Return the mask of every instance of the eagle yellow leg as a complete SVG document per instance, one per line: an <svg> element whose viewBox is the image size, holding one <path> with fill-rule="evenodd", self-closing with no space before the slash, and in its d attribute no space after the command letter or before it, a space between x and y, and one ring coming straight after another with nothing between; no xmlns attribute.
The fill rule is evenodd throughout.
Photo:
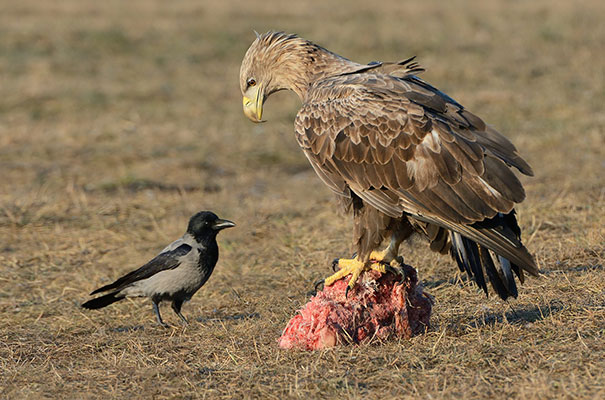
<svg viewBox="0 0 605 400"><path fill-rule="evenodd" d="M351 278L349 282L347 291L353 287L361 274L364 270L370 270L370 269L385 273L388 268L385 264L371 260L367 262L363 262L357 258L351 259L338 259L337 264L340 269L336 273L324 279L324 286L331 286L333 283L350 274Z"/></svg>
<svg viewBox="0 0 605 400"><path fill-rule="evenodd" d="M397 252L394 253L390 250L391 246L388 247L388 248L380 252L374 251L370 254L370 261L374 263L372 265L378 268L373 267L372 269L379 271L382 273L388 272L387 271L395 273L401 276L402 282L405 278L405 273L402 265L403 263L403 258L397 256Z"/></svg>
<svg viewBox="0 0 605 400"><path fill-rule="evenodd" d="M390 263L395 258L394 255L389 252L389 248L387 246L387 248L381 251L372 251L370 255L370 259L371 261L381 263L379 262Z"/></svg>
<svg viewBox="0 0 605 400"><path fill-rule="evenodd" d="M364 269L366 264L357 258L357 257L352 259L338 259L337 263L338 263L339 270L335 273L324 280L324 286L329 286L340 279L350 274L353 275L349 283L349 287L352 287L359 276Z"/></svg>
<svg viewBox="0 0 605 400"><path fill-rule="evenodd" d="M323 280L324 286L329 286L338 280L350 274L351 278L349 281L347 291L353 288L361 273L365 270L375 270L382 273L389 271L397 273L404 276L402 265L403 259L397 256L399 247L403 239L401 235L393 234L389 244L383 251L373 251L370 255L369 260L365 262L356 257L352 259L339 259L335 260L339 268L337 272Z"/></svg>
<svg viewBox="0 0 605 400"><path fill-rule="evenodd" d="M389 245L385 249L381 251L372 251L369 258L372 262L380 264L386 264L390 266L397 271L402 271L401 263L403 262L401 257L398 257L398 252L400 245L403 241L403 237L399 234L393 234L390 241Z"/></svg>

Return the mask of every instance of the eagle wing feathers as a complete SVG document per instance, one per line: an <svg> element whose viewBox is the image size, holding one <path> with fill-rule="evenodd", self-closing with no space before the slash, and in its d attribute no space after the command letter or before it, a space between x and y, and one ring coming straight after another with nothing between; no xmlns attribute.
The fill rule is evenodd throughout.
<svg viewBox="0 0 605 400"><path fill-rule="evenodd" d="M510 141L452 99L415 76L396 77L369 71L332 77L313 83L295 122L297 140L320 178L336 193L349 198L352 191L364 201L389 216L400 217L406 213L426 222L458 232L520 265L526 266L530 273L537 273L533 259L518 240L512 240L492 229L472 224L511 212L515 203L521 202L525 197L524 188L509 166L513 166L526 174L532 174L531 168L519 155ZM477 255L486 255L479 249Z"/></svg>

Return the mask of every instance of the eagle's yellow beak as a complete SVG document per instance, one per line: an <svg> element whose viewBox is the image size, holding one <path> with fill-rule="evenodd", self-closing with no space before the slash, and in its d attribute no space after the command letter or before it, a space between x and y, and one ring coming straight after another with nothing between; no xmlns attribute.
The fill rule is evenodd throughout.
<svg viewBox="0 0 605 400"><path fill-rule="evenodd" d="M243 110L245 115L252 121L257 123L262 122L262 118L263 106L263 97L261 88L260 84L255 87L250 87L243 97Z"/></svg>

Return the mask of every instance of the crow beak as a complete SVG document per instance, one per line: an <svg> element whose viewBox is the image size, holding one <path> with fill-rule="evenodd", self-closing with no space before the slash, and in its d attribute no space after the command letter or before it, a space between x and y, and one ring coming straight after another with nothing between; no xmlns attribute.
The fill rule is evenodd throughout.
<svg viewBox="0 0 605 400"><path fill-rule="evenodd" d="M217 219L212 225L212 229L217 230L221 230L227 228L234 227L236 224L231 221L224 219Z"/></svg>

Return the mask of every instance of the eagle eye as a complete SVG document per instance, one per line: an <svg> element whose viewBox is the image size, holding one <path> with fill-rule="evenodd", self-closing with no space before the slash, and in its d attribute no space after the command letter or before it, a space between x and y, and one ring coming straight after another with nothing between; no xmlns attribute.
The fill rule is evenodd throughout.
<svg viewBox="0 0 605 400"><path fill-rule="evenodd" d="M256 85L256 80L253 78L249 78L247 82L248 87L251 87Z"/></svg>

